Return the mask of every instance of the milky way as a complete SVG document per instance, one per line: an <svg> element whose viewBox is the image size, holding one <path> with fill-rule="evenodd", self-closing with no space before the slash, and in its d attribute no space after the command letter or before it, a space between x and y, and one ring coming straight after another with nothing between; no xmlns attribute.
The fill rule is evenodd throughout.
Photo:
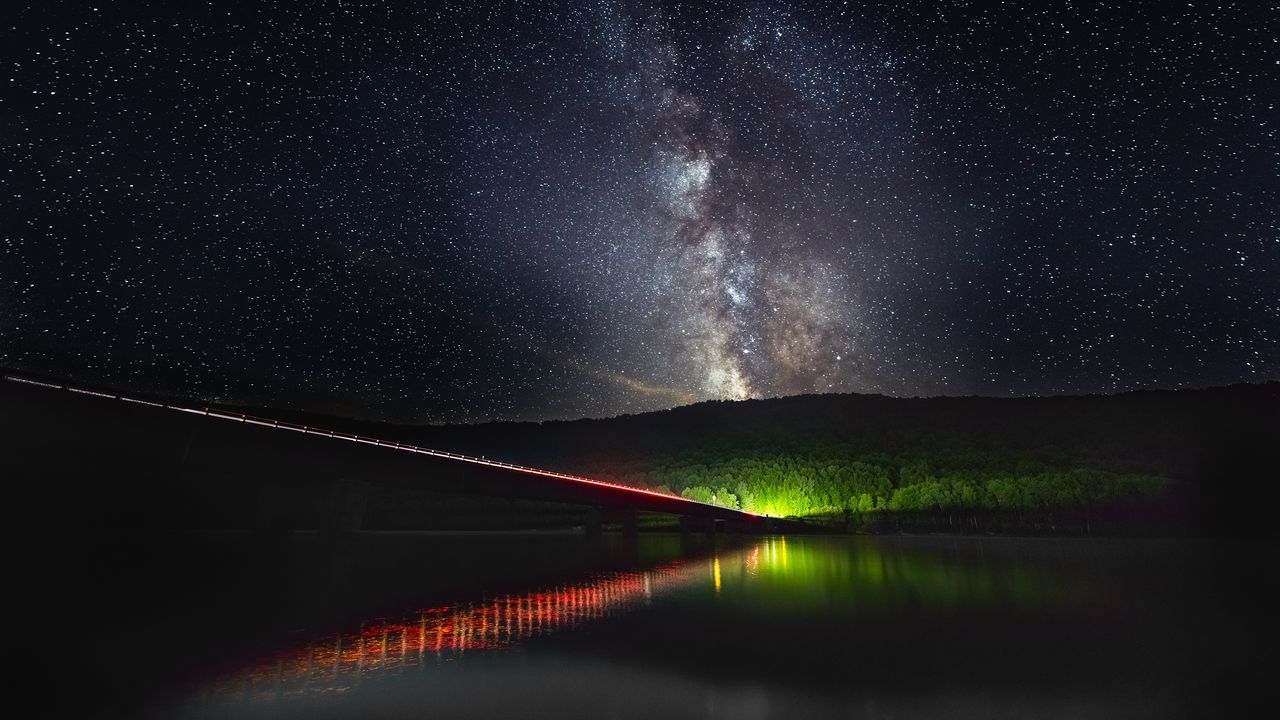
<svg viewBox="0 0 1280 720"><path fill-rule="evenodd" d="M644 49L658 59L642 64L648 103L640 106L656 130L652 161L659 176L654 189L658 212L648 221L660 249L653 275L665 280L652 291L667 301L664 329L685 372L705 396L734 399L831 388L829 366L850 342L843 337L856 325L849 291L827 275L799 242L803 229L780 219L774 208L762 207L766 202L787 205L812 192L802 179L787 179L784 166L735 146L735 129L716 105L681 88L670 76L681 61L680 51L666 44ZM776 84L775 74L752 66L739 76ZM748 30L725 40L754 48L769 38L757 39ZM770 124L781 125L786 119L770 117Z"/></svg>
<svg viewBox="0 0 1280 720"><path fill-rule="evenodd" d="M1137 3L1114 6L989 3L514 3L445 8L423 3L321 3L306 10L270 2L209 9L33 6L14 12L0 36L4 192L0 202L0 365L79 380L189 396L420 421L612 416L693 402L821 392L1011 395L1100 392L1269 380L1280 376L1280 230L1274 94L1276 17L1259 4Z"/></svg>

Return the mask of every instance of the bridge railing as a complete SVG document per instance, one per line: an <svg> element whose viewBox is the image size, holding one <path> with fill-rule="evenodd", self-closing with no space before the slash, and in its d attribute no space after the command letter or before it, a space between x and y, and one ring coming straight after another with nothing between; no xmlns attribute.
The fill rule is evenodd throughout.
<svg viewBox="0 0 1280 720"><path fill-rule="evenodd" d="M698 501L671 493L590 478L583 476L493 460L356 434L270 418L227 411L209 407L193 408L151 401L61 384L50 383L12 375L4 375L5 379L10 381L160 408L236 422L324 437L492 467L497 467L540 476L647 495L757 517L757 514Z"/></svg>

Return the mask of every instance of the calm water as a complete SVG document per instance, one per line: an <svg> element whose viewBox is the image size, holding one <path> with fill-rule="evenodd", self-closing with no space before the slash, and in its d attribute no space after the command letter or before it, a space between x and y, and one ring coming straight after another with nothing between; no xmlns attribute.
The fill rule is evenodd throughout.
<svg viewBox="0 0 1280 720"><path fill-rule="evenodd" d="M338 546L306 538L271 546L224 538L109 543L61 556L64 573L47 573L36 597L47 617L34 660L64 692L47 699L51 710L76 709L83 715L176 717L601 718L1191 717L1220 715L1251 698L1270 639L1270 596L1262 595L1272 545L1213 546L1189 541L1042 539L772 537L768 538L642 537L639 541L539 535L456 536L376 535Z"/></svg>

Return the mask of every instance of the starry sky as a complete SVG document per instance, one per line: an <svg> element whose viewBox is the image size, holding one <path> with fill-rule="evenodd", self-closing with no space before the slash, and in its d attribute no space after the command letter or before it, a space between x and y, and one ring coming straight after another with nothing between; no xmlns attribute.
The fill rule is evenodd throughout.
<svg viewBox="0 0 1280 720"><path fill-rule="evenodd" d="M39 3L9 9L0 30L0 365L80 380L195 397L416 421L569 418L649 411L699 401L828 392L1015 396L1215 385L1280 379L1280 235L1277 128L1280 15L1257 2L940 2L590 3L383 2Z"/></svg>

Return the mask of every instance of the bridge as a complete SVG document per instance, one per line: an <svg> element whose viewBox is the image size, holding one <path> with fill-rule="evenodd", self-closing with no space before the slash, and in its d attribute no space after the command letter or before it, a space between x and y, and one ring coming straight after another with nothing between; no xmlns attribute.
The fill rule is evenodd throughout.
<svg viewBox="0 0 1280 720"><path fill-rule="evenodd" d="M74 482L84 490L86 480L104 473L124 491L141 480L163 496L195 480L207 486L221 482L255 486L256 525L269 525L278 514L301 509L326 516L322 528L341 532L358 531L368 485L385 485L447 492L548 501L593 507L594 525L609 519L620 521L625 532L635 532L637 510L679 515L683 527L710 530L726 524L743 529L763 529L767 519L756 514L696 501L673 494L542 468L532 467L214 407L185 405L163 399L139 397L7 373L0 432L12 448L0 461L34 482ZM96 482L87 495L111 501L113 490Z"/></svg>

